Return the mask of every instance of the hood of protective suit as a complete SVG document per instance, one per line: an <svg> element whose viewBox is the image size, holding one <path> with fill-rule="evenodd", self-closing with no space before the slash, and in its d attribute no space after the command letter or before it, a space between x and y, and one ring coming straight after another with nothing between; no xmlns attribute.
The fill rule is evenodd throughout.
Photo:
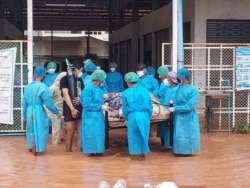
<svg viewBox="0 0 250 188"><path fill-rule="evenodd" d="M62 77L66 76L67 73L66 72L63 72L59 73L55 80L53 84L54 85L58 87L60 87L60 81Z"/></svg>

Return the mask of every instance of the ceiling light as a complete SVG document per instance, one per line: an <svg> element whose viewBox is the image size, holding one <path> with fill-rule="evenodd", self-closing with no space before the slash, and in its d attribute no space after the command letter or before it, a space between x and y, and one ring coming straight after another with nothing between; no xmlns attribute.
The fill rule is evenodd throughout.
<svg viewBox="0 0 250 188"><path fill-rule="evenodd" d="M58 7L86 7L86 4L45 4L45 6Z"/></svg>

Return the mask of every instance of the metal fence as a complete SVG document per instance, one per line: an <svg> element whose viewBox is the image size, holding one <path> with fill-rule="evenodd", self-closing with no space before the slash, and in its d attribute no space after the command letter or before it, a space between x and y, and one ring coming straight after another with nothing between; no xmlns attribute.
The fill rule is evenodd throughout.
<svg viewBox="0 0 250 188"><path fill-rule="evenodd" d="M25 41L0 41L0 49L6 49L16 47L17 49L16 59L15 66L14 85L13 90L13 118L14 120L13 125L7 124L0 124L0 133L1 133L25 132L25 128L23 125L21 118L21 100L23 92L23 86L27 84L28 83L27 72L27 63L23 63L23 48L25 43L28 43Z"/></svg>
<svg viewBox="0 0 250 188"><path fill-rule="evenodd" d="M235 125L242 123L249 123L250 118L249 114L250 96L248 91L236 91L235 88L236 75L235 71L236 47L249 47L250 44L199 44L196 43L192 44L184 44L184 67L188 68L191 72L191 79L192 83L202 90L224 91L229 92L229 97L221 98L212 101L212 122L212 130L230 130L235 127ZM200 121L202 126L204 127L208 126L207 122L208 110L208 103L205 95L201 94L198 106L198 111L200 115ZM171 44L165 42L162 46L162 57L163 63L171 68ZM221 81L222 78L225 81Z"/></svg>
<svg viewBox="0 0 250 188"><path fill-rule="evenodd" d="M23 89L26 84L27 86L28 80L28 71L27 56L24 55L24 52L27 51L27 41L16 41L0 40L0 49L6 49L16 47L17 49L16 59L15 66L14 85L13 92L13 118L14 120L13 125L7 124L1 124L0 122L0 135L5 135L5 134L9 135L11 134L15 135L17 133L24 133L26 130L23 124L21 116L22 112L22 106ZM33 56L33 64L36 65L44 65L45 62L51 60L51 56ZM62 56L54 56L53 58L58 61L61 62L66 57ZM108 57L102 57L98 56L99 63L104 63L104 59ZM77 56L67 56L70 58L83 58L85 57Z"/></svg>
<svg viewBox="0 0 250 188"><path fill-rule="evenodd" d="M250 122L249 110L250 102L250 96L248 91L235 91L235 65L236 47L249 47L250 44L189 44L184 44L184 66L190 70L192 83L203 90L215 90L230 91L230 101L225 98L213 101L212 126L214 130L228 130L228 123L230 123L230 128L234 128L237 124ZM5 124L0 124L0 133L9 132L24 132L25 128L22 123L21 118L21 103L23 88L28 82L27 62L23 56L23 47L26 46L26 41L0 41L0 49L4 49L8 48L17 47L17 52L15 70L15 78L13 94L14 94L13 111L14 121L13 125ZM201 125L206 126L207 105L205 96L201 94L198 106L198 109L200 116ZM164 43L162 46L162 62L171 68L171 53L172 49L170 43ZM220 82L221 77L222 79L230 81L230 86L225 82Z"/></svg>

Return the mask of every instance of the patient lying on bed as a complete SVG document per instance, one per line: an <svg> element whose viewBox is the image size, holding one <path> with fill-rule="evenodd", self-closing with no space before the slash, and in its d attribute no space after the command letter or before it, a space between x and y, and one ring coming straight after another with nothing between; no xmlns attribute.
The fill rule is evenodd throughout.
<svg viewBox="0 0 250 188"><path fill-rule="evenodd" d="M109 119L109 121L115 121L122 120L124 121L122 113L122 102L121 97L122 93L120 92L118 93L109 93L105 100L105 103L108 103L110 108L113 109L108 113ZM151 118L151 122L158 122L163 121L169 119L169 116L170 112L156 99L153 95L151 96L153 108L153 113Z"/></svg>

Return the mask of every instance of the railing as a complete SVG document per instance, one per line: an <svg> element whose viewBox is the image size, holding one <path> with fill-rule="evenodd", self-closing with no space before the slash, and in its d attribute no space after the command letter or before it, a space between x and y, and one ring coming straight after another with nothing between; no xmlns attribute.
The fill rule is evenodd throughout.
<svg viewBox="0 0 250 188"><path fill-rule="evenodd" d="M236 91L235 88L236 74L235 70L236 51L236 47L249 47L250 44L243 43L235 44L237 43L229 44L215 44L207 43L203 44L195 43L190 43L188 44L184 44L184 67L188 68L191 72L192 76L191 81L199 88L203 90L225 90L230 91L230 101L228 101L228 98L221 99L213 102L213 123L212 121L213 130L228 130L228 122L230 122L230 129L236 127L234 126L240 123L249 123L250 119L249 111L250 107L250 96L248 91ZM162 43L162 63L172 68L171 53L172 49L170 43ZM198 106L198 110L201 115L205 113L207 108L206 103L205 96L200 95L200 100ZM224 80L228 80L230 86L225 82L221 82L221 77ZM200 121L206 124L201 117Z"/></svg>

